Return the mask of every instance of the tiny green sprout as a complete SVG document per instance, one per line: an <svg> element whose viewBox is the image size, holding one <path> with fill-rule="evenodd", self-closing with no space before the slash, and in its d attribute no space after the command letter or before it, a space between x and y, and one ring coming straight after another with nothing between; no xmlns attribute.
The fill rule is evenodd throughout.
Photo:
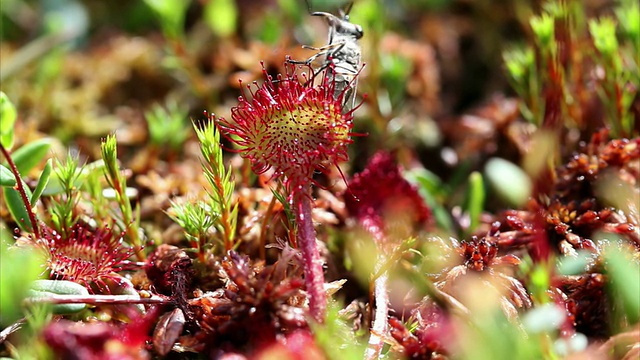
<svg viewBox="0 0 640 360"><path fill-rule="evenodd" d="M116 200L120 209L122 218L119 225L127 232L127 237L134 248L136 256L139 260L144 260L144 254L142 250L142 245L140 237L140 229L139 224L134 215L130 200L127 195L127 191L126 180L119 167L117 157L117 141L115 135L109 135L102 143L101 147L102 159L105 165L104 169L106 181L113 189L115 193Z"/></svg>
<svg viewBox="0 0 640 360"><path fill-rule="evenodd" d="M621 5L615 12L618 21L620 25L622 35L627 38L631 42L635 49L636 58L640 57L639 51L640 41L640 4L636 1L630 0L632 1L625 1L621 2Z"/></svg>
<svg viewBox="0 0 640 360"><path fill-rule="evenodd" d="M82 185L80 181L81 179L80 175L82 171L82 168L79 164L78 158L71 154L69 154L63 161L56 160L54 172L63 192L68 194L74 192Z"/></svg>
<svg viewBox="0 0 640 360"><path fill-rule="evenodd" d="M535 123L535 119L542 119L541 115L534 113L542 109L539 105L539 90L540 86L539 81L534 50L530 47L519 48L515 47L507 50L503 54L503 58L508 75L510 83L523 101L520 103L520 109L523 116L528 122Z"/></svg>
<svg viewBox="0 0 640 360"><path fill-rule="evenodd" d="M616 24L613 19L606 17L604 18L596 19L589 21L589 27L591 35L592 35L595 47L602 56L606 58L610 58L617 55L619 45L616 36Z"/></svg>
<svg viewBox="0 0 640 360"><path fill-rule="evenodd" d="M169 217L182 227L186 237L193 247L197 248L199 260L204 263L205 259L205 247L210 237L209 233L219 217L206 204L198 203L190 203L180 204L172 201L171 207L168 212Z"/></svg>
<svg viewBox="0 0 640 360"><path fill-rule="evenodd" d="M159 18L161 27L164 35L171 39L176 39L182 37L184 32L183 27L186 11L190 3L189 1L177 0L145 0L144 3L152 9Z"/></svg>
<svg viewBox="0 0 640 360"><path fill-rule="evenodd" d="M541 48L547 51L552 49L555 42L554 37L555 32L554 19L548 14L544 14L542 15L533 17L530 21L530 25L536 37L537 42L540 44Z"/></svg>
<svg viewBox="0 0 640 360"><path fill-rule="evenodd" d="M56 230L62 234L68 235L71 229L78 219L75 210L81 195L79 189L81 185L80 176L82 170L76 157L69 154L63 161L57 160L53 171L57 182L61 189L61 193L52 198L51 209L51 219Z"/></svg>
<svg viewBox="0 0 640 360"><path fill-rule="evenodd" d="M174 101L169 101L164 108L157 104L144 114L147 121L150 139L151 143L158 147L162 147L168 144L171 149L175 151L181 148L189 134L189 130L186 124L188 109Z"/></svg>
<svg viewBox="0 0 640 360"><path fill-rule="evenodd" d="M625 58L623 49L616 38L617 25L614 19L607 17L589 21L589 28L600 62L604 75L601 81L601 86L597 89L605 105L608 115L607 119L613 135L619 137L631 136L634 128L634 118L630 111L637 91L635 86L627 86L628 82L632 82L639 77L631 59Z"/></svg>
<svg viewBox="0 0 640 360"><path fill-rule="evenodd" d="M554 19L558 19L567 17L570 13L569 5L564 2L560 1L548 1L543 4L543 9L544 13L550 15Z"/></svg>
<svg viewBox="0 0 640 360"><path fill-rule="evenodd" d="M202 167L206 178L212 189L208 193L211 201L209 205L213 214L219 214L215 219L215 226L222 238L225 251L231 250L237 246L235 239L238 205L233 203L233 197L235 184L231 176L233 171L224 167L222 149L220 143L220 134L215 125L214 121L211 121L201 127L194 126L198 138L200 142L201 154L203 158Z"/></svg>
<svg viewBox="0 0 640 360"><path fill-rule="evenodd" d="M509 50L508 50L503 54L503 58L510 77L517 86L516 90L526 84L527 78L528 75L532 66L535 66L535 57L532 48L514 48Z"/></svg>

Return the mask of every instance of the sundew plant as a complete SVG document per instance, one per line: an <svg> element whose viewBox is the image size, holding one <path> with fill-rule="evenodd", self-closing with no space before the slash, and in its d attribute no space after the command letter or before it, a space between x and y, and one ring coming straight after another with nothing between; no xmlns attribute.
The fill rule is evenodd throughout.
<svg viewBox="0 0 640 360"><path fill-rule="evenodd" d="M5 2L0 9L0 188L0 357L15 359L526 359L635 359L640 357L640 31L640 8L636 1L622 0L595 4L573 0L499 2L358 0L354 1L146 1L103 4L77 0L56 2Z"/></svg>

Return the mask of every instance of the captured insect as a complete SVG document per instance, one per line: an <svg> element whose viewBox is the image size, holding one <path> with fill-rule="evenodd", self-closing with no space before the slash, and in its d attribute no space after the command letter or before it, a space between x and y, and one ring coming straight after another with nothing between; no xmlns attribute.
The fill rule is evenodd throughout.
<svg viewBox="0 0 640 360"><path fill-rule="evenodd" d="M344 110L345 113L351 110L355 105L356 97L357 79L356 77L360 70L361 64L361 49L357 41L363 36L363 31L362 26L349 22L349 13L353 4L354 3L350 3L347 8L339 11L339 17L327 12L311 12L311 16L321 16L325 18L329 26L328 41L327 45L318 48L309 46L303 46L304 48L317 51L317 53L305 61L295 61L293 62L309 65L313 63L318 58L322 57L322 65L316 70L321 71L328 68L330 79L335 81L335 95L336 99L343 92L345 92L343 100ZM307 1L307 5L311 8Z"/></svg>

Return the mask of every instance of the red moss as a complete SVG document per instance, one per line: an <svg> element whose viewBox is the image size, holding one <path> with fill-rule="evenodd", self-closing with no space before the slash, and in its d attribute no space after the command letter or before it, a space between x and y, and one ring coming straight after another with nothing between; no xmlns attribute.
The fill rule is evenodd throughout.
<svg viewBox="0 0 640 360"><path fill-rule="evenodd" d="M304 307L305 296L302 290L304 283L301 277L279 271L276 265L263 267L261 262L253 263L246 257L230 251L221 263L221 280L225 283L225 287L209 293L202 294L189 302L201 330L196 336L198 342L221 348L248 351L273 343L279 335L286 334L298 329L307 327L306 314Z"/></svg>
<svg viewBox="0 0 640 360"><path fill-rule="evenodd" d="M418 323L414 331L410 332L400 320L394 317L389 318L390 334L397 343L396 346L392 346L392 352L400 354L406 359L435 360L442 360L448 358L446 348L452 340L454 329L441 310L430 305L430 315Z"/></svg>

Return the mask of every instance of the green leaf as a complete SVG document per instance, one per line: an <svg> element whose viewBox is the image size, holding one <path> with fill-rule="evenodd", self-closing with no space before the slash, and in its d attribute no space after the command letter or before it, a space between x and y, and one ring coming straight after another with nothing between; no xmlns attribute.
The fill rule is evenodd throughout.
<svg viewBox="0 0 640 360"><path fill-rule="evenodd" d="M63 280L37 280L32 283L30 289L36 291L44 292L48 292L53 294L64 295L89 295L88 289L82 285L75 282Z"/></svg>
<svg viewBox="0 0 640 360"><path fill-rule="evenodd" d="M33 231L30 220L28 211L18 191L12 187L3 187L4 198L10 213L20 228L24 231L29 232ZM31 198L32 195L30 190L27 185L23 183L28 198Z"/></svg>
<svg viewBox="0 0 640 360"><path fill-rule="evenodd" d="M48 183L51 175L52 167L52 159L49 159L46 164L40 177L33 193L30 200L31 204L35 204L38 200Z"/></svg>
<svg viewBox="0 0 640 360"><path fill-rule="evenodd" d="M328 305L327 314L327 320L322 324L314 323L310 324L313 331L313 335L317 343L324 352L328 359L354 360L363 358L365 347L354 335L350 327L339 314L339 310L342 308L340 304L334 302Z"/></svg>
<svg viewBox="0 0 640 360"><path fill-rule="evenodd" d="M26 144L18 149L12 154L12 158L21 174L26 174L40 162L44 158L52 144L52 140L49 138L43 138Z"/></svg>
<svg viewBox="0 0 640 360"><path fill-rule="evenodd" d="M484 182L482 176L479 172L472 172L469 177L469 187L467 195L467 206L466 210L469 215L470 221L468 232L471 234L480 222L480 216L484 208L485 196Z"/></svg>
<svg viewBox="0 0 640 360"><path fill-rule="evenodd" d="M577 251L577 256L567 256L558 258L557 263L557 270L558 274L565 275L579 275L587 271L587 269L590 263L593 263L593 255L590 251L582 250Z"/></svg>
<svg viewBox="0 0 640 360"><path fill-rule="evenodd" d="M37 280L32 283L31 288L27 293L28 297L39 298L46 298L52 295L75 295L86 296L90 294L84 286L74 282L62 280ZM69 314L78 312L86 308L86 304L80 303L82 304L57 304L50 306L54 314Z"/></svg>
<svg viewBox="0 0 640 360"><path fill-rule="evenodd" d="M413 169L403 173L407 180L417 185L419 193L432 212L439 228L452 232L453 230L453 223L451 220L449 211L444 207L438 199L442 199L447 198L449 190L447 184L444 184L438 176L431 172L425 169Z"/></svg>
<svg viewBox="0 0 640 360"><path fill-rule="evenodd" d="M5 148L10 149L13 145L14 126L17 116L17 112L15 107L6 95L5 93L0 91L0 142Z"/></svg>
<svg viewBox="0 0 640 360"><path fill-rule="evenodd" d="M612 296L618 304L622 304L622 309L630 324L636 323L640 318L640 267L629 254L624 252L616 246L609 246L606 250L604 254L606 261L607 272L610 277L609 291ZM609 239L617 236L612 234ZM622 239L618 241L622 244Z"/></svg>
<svg viewBox="0 0 640 360"><path fill-rule="evenodd" d="M518 207L524 205L531 193L532 189L532 184L528 175L520 168L516 165L506 160L499 158L492 158L486 163L484 171L485 177L499 198L513 206Z"/></svg>
<svg viewBox="0 0 640 360"><path fill-rule="evenodd" d="M145 4L151 8L159 17L164 34L166 36L174 39L183 35L183 24L186 11L191 1L183 0L144 0Z"/></svg>
<svg viewBox="0 0 640 360"><path fill-rule="evenodd" d="M9 248L4 241L0 241L0 328L4 328L23 316L21 309L21 304L26 294L30 283L37 278L42 271L41 266L42 260L38 255L38 251L33 248L28 247L18 248ZM8 238L3 236L3 240Z"/></svg>
<svg viewBox="0 0 640 360"><path fill-rule="evenodd" d="M15 186L17 183L15 177L11 171L11 170L6 167L5 166L0 164L0 186L4 186L11 187Z"/></svg>
<svg viewBox="0 0 640 360"><path fill-rule="evenodd" d="M204 19L213 32L220 37L227 37L234 33L237 25L238 12L234 0L210 0L205 7Z"/></svg>

